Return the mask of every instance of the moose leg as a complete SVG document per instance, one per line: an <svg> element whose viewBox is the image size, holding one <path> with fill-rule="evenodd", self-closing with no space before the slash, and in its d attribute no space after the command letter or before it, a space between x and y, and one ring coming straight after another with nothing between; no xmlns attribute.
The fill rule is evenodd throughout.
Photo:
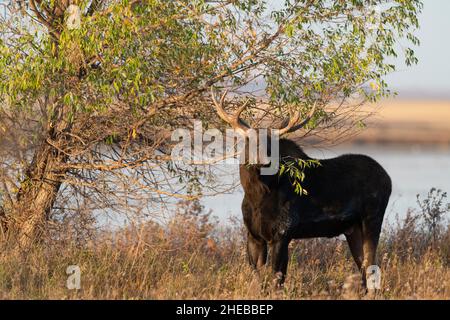
<svg viewBox="0 0 450 320"><path fill-rule="evenodd" d="M267 259L267 245L265 241L256 239L252 236L250 232L248 232L247 248L247 252L250 265L256 270L258 270L263 267L266 263Z"/></svg>
<svg viewBox="0 0 450 320"><path fill-rule="evenodd" d="M350 251L355 262L359 270L361 271L362 266L364 257L363 252L363 240L361 226L357 225L359 226L354 226L353 230L350 234L346 234L346 239L348 243Z"/></svg>
<svg viewBox="0 0 450 320"><path fill-rule="evenodd" d="M364 255L363 266L363 270L365 276L367 269L367 268L376 264L376 252L377 248L378 238L377 236L369 235L364 238L363 247Z"/></svg>
<svg viewBox="0 0 450 320"><path fill-rule="evenodd" d="M367 285L367 269L372 266L376 265L376 253L380 234L381 230L381 222L375 221L371 223L368 221L363 221L363 248L364 256L362 269L363 273L363 280L366 287Z"/></svg>
<svg viewBox="0 0 450 320"><path fill-rule="evenodd" d="M277 289L281 288L284 284L285 278L287 272L288 258L288 251L289 241L284 239L278 241L272 242L270 245L269 257L272 270L275 275L275 285Z"/></svg>
<svg viewBox="0 0 450 320"><path fill-rule="evenodd" d="M376 198L369 199L366 203L366 209L365 207L366 215L362 222L363 252L364 252L363 267L363 280L367 289L367 277L368 268L376 265L376 254L383 221L384 215L388 202L390 194L390 190L389 193L380 196ZM376 275L373 275L372 281L376 279ZM370 272L375 272L375 270L370 270ZM378 289L376 288L368 288L369 289Z"/></svg>
<svg viewBox="0 0 450 320"><path fill-rule="evenodd" d="M363 261L364 257L363 244L363 239L361 225L355 225L351 233L345 235L353 258L357 266L362 278L362 285L364 290L366 287L366 279L365 270L363 270Z"/></svg>

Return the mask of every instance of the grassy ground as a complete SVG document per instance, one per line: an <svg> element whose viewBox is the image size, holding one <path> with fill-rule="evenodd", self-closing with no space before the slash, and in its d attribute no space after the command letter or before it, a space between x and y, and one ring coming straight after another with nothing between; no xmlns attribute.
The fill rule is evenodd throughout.
<svg viewBox="0 0 450 320"><path fill-rule="evenodd" d="M219 227L208 214L188 212L179 214L165 227L150 223L128 227L116 233L98 233L92 240L70 238L47 241L34 247L30 253L18 254L12 249L2 248L0 259L0 299L269 299L356 299L365 298L357 293L358 276L345 241L318 239L294 242L291 247L287 282L283 291L271 291L264 288L247 264L242 227L237 223L224 229ZM450 299L450 228L441 228L434 238L420 222L418 216L409 215L407 219L394 228L388 228L384 231L379 250L379 261L382 271L382 288L376 299ZM70 265L78 265L81 269L81 289L76 292L66 289L66 268Z"/></svg>

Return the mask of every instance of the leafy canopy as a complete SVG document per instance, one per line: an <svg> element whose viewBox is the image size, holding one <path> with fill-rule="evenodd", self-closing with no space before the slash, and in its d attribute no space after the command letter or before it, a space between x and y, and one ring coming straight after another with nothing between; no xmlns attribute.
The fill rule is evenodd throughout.
<svg viewBox="0 0 450 320"><path fill-rule="evenodd" d="M36 100L46 95L73 107L73 112L106 112L113 103L121 102L132 110L149 110L153 104L191 92L199 92L216 82L243 86L258 76L264 78L266 85L265 90L272 102L283 106L291 103L300 104L319 98L346 96L359 92L371 99L376 99L389 93L382 76L394 70L395 66L387 63L387 58L397 56L400 48L408 65L417 61L411 48L398 46L398 41L408 41L414 45L419 42L412 32L419 26L417 16L423 6L419 0L375 0L329 1L287 0L281 9L268 12L267 1L255 0L225 1L161 1L157 0L137 1L124 0L120 1L104 1L103 6L91 15L86 14L93 1L78 1L84 14L81 30L68 30L63 25L54 27L61 30L58 39L33 17L33 12L13 13L11 19L4 20L0 25L0 97L3 107L31 108ZM39 8L53 8L55 0L39 0ZM373 80L372 91L362 86Z"/></svg>

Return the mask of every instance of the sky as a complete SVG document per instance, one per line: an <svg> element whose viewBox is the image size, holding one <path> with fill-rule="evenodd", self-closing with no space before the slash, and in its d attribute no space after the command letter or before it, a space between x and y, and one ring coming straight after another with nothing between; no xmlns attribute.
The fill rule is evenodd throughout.
<svg viewBox="0 0 450 320"><path fill-rule="evenodd" d="M423 0L424 4L424 10L420 17L421 28L418 30L417 35L421 42L420 46L415 48L416 55L419 59L419 65L408 68L399 64L397 71L387 77L388 84L400 93L411 94L415 93L420 94L443 96L450 98L450 20L449 16L450 10L450 1L446 0Z"/></svg>

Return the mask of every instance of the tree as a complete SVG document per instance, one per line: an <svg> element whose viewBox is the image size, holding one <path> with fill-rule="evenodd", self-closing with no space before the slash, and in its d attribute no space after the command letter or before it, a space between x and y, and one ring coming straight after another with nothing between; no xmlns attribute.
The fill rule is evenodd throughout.
<svg viewBox="0 0 450 320"><path fill-rule="evenodd" d="M221 125L211 102L210 87L233 92L225 103L231 110L245 99L251 98L250 109L245 112L250 122L279 121L294 111L308 112L313 103L319 106L308 126L310 130L321 130L349 119L348 107L391 94L382 77L396 68L388 60L402 50L407 64L416 63L413 50L406 46L399 46L399 41L419 44L413 32L418 26L417 16L423 7L420 0L287 0L281 9L268 11L266 1L260 0L24 0L20 1L3 1L5 15L0 21L0 127L2 148L0 161L0 211L4 225L23 248L27 248L56 213L91 199L96 208L129 209L134 193L145 192L151 201L173 196L184 197L180 191L167 188L167 177L195 182L199 173L196 169L181 172L168 158L170 130L181 127L192 128L192 119L202 119L205 125ZM73 29L67 22L70 5L81 12L81 26ZM264 94L252 95L252 88ZM193 196L197 191L187 188Z"/></svg>

